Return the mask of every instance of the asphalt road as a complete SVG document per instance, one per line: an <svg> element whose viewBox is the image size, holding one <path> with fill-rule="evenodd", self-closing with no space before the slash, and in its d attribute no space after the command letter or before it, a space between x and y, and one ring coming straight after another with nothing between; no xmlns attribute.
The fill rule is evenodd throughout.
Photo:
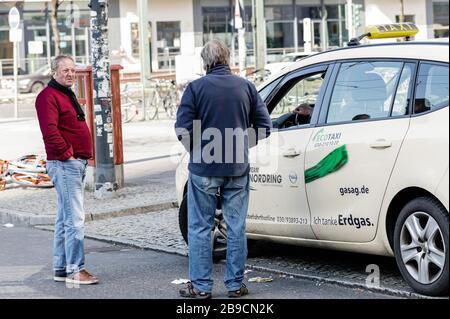
<svg viewBox="0 0 450 319"><path fill-rule="evenodd" d="M171 283L173 280L187 278L188 259L182 256L147 250L142 250L90 240L86 240L86 268L101 279L101 284L94 286L86 286L79 288L68 287L63 283L52 282L52 271L51 266L53 233L29 228L10 228L0 227L0 299L46 298L81 299L177 299L179 286ZM272 283L247 283L250 290L249 299L380 299L394 297L362 290L327 284L317 285L314 281L275 276ZM225 289L222 282L224 272L223 265L215 265L214 278L216 284L213 293L214 298L227 298ZM270 277L268 273L253 271L250 276Z"/></svg>

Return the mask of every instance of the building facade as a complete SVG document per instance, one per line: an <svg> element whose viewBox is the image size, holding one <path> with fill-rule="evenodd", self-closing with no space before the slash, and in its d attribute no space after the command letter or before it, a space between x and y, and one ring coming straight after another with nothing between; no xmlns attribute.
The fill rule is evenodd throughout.
<svg viewBox="0 0 450 319"><path fill-rule="evenodd" d="M344 46L352 35L361 33L365 25L391 23L401 21L401 0L266 0L265 0L266 37L268 61L272 61L284 53L304 50L304 24L307 18L311 19L312 39L313 49L318 50ZM175 70L175 55L190 55L210 39L217 38L222 40L231 48L237 48L237 33L234 26L234 14L235 0L148 0L148 18L150 33L151 66L153 70ZM13 48L9 40L8 11L14 4L18 7L22 17L21 27L24 31L19 51L21 69L30 72L47 63L55 51L50 23L51 6L48 0L38 1L8 1L0 1L0 74L6 74L12 63ZM137 66L139 62L139 19L137 9L137 0L109 0L109 35L112 62ZM89 0L63 1L59 9L58 25L61 35L61 49L63 53L76 55L78 63L88 63L90 54L89 45L90 41L89 26L90 13L88 5ZM404 0L404 21L417 23L421 32L416 36L417 40L448 36L449 28L449 0ZM246 31L246 41L248 58L251 63L253 57L252 0L244 0L243 20ZM354 4L349 14L349 5L350 1ZM322 23L326 24L325 33ZM349 27L349 20L353 28Z"/></svg>

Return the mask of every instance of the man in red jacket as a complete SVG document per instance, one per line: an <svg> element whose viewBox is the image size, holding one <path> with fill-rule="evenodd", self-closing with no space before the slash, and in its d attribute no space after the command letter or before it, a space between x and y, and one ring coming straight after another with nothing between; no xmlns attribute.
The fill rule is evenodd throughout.
<svg viewBox="0 0 450 319"><path fill-rule="evenodd" d="M57 193L57 214L55 224L54 251L53 264L55 281L76 284L98 284L98 279L90 274L85 268L84 243L84 227L85 215L83 206L85 179L88 160L92 157L92 142L90 132L85 121L85 115L71 88L75 79L75 64L73 58L69 56L58 56L52 62L51 68L53 77L46 88L38 96L36 102L36 109L47 155L47 168Z"/></svg>

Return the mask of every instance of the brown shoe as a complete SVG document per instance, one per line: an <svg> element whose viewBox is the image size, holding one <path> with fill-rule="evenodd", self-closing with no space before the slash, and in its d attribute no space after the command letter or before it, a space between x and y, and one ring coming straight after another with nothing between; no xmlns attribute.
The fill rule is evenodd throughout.
<svg viewBox="0 0 450 319"><path fill-rule="evenodd" d="M98 278L97 278L92 275L86 270L81 270L81 271L68 276L66 279L66 283L76 284L81 285L87 285L98 284L99 282Z"/></svg>
<svg viewBox="0 0 450 319"><path fill-rule="evenodd" d="M239 298L249 294L249 291L245 284L242 283L241 286L241 288L235 291L229 291L228 293L228 297L231 298Z"/></svg>

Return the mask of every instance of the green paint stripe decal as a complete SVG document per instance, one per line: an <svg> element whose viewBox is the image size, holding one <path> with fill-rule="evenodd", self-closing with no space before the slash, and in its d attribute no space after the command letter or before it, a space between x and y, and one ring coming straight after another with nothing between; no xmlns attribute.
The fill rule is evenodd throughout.
<svg viewBox="0 0 450 319"><path fill-rule="evenodd" d="M348 161L348 154L347 150L346 145L342 145L344 146L338 148L329 154L315 166L305 171L305 183L307 184L324 177L337 171L341 169Z"/></svg>

